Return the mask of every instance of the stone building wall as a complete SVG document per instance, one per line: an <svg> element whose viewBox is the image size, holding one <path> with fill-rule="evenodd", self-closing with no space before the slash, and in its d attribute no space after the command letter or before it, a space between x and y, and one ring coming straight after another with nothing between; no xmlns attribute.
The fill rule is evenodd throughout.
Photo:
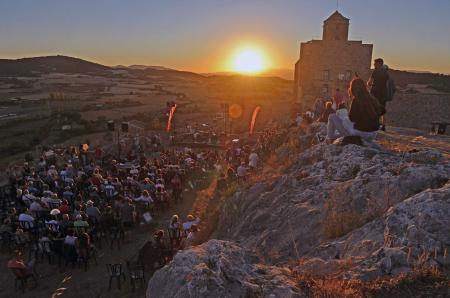
<svg viewBox="0 0 450 298"><path fill-rule="evenodd" d="M324 22L324 40L313 40L301 43L300 52L300 57L295 65L294 86L294 101L299 101L312 100L316 97L330 98L338 87L345 94L347 94L348 83L356 74L364 80L369 80L373 45L371 44L363 44L362 41L351 41L347 40L348 32L342 32L348 29L348 19L336 12Z"/></svg>

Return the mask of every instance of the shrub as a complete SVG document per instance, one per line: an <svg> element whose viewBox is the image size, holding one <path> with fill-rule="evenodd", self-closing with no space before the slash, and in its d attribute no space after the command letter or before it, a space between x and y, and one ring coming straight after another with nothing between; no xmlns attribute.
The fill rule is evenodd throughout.
<svg viewBox="0 0 450 298"><path fill-rule="evenodd" d="M450 284L450 278L438 271L430 268L422 268L408 273L393 277L385 277L370 281L365 282L353 279L348 280L340 278L322 277L307 275L297 275L296 278L300 288L304 291L306 297L353 297L357 298L376 297L448 297Z"/></svg>

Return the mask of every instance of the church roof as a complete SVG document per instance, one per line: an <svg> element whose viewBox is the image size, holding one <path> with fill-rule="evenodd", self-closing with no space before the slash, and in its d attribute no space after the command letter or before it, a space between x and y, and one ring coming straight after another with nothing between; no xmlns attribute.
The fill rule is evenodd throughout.
<svg viewBox="0 0 450 298"><path fill-rule="evenodd" d="M349 21L349 19L345 17L339 12L336 10L333 14L328 17L324 22L333 21Z"/></svg>

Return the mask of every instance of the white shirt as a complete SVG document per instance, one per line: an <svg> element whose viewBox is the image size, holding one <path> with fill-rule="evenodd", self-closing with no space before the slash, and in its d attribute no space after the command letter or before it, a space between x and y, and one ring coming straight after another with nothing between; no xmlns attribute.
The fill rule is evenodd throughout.
<svg viewBox="0 0 450 298"><path fill-rule="evenodd" d="M185 246L185 250L186 248L190 248L192 246L195 239L195 234L193 232L189 232L186 238Z"/></svg>
<svg viewBox="0 0 450 298"><path fill-rule="evenodd" d="M200 220L199 218L194 219L196 220L190 221L183 223L183 229L186 230L190 230L192 226L192 225L197 224L199 224Z"/></svg>
<svg viewBox="0 0 450 298"><path fill-rule="evenodd" d="M64 241L64 244L72 245L76 245L75 244L77 237L71 236L68 235L68 237L67 235Z"/></svg>
<svg viewBox="0 0 450 298"><path fill-rule="evenodd" d="M46 210L37 202L35 201L31 203L30 208L31 211L41 211Z"/></svg>
<svg viewBox="0 0 450 298"><path fill-rule="evenodd" d="M153 199L150 196L146 197L142 195L140 196L139 197L134 199L136 202L142 202L153 203Z"/></svg>
<svg viewBox="0 0 450 298"><path fill-rule="evenodd" d="M34 218L30 215L25 213L21 213L19 216L19 221L24 221L33 222L34 220Z"/></svg>
<svg viewBox="0 0 450 298"><path fill-rule="evenodd" d="M249 166L255 168L257 167L258 160L258 156L257 153L253 152L249 155Z"/></svg>
<svg viewBox="0 0 450 298"><path fill-rule="evenodd" d="M238 177L242 177L246 176L247 172L247 168L246 167L241 165L241 167L240 165L237 169L237 175Z"/></svg>

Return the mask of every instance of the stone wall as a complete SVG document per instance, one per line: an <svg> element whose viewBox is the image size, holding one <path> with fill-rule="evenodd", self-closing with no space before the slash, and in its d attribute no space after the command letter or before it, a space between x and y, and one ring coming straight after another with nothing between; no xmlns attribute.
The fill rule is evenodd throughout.
<svg viewBox="0 0 450 298"><path fill-rule="evenodd" d="M308 95L329 97L333 95L336 88L343 90L347 89L349 81L353 78L356 72L362 79L367 80L370 75L370 67L372 56L372 51L373 45L369 44L364 44L360 41L328 41L315 40L300 44L301 48L300 59L296 70L298 79L295 84L302 86L302 96ZM324 73L328 70L328 76ZM326 91L323 88L327 86Z"/></svg>

